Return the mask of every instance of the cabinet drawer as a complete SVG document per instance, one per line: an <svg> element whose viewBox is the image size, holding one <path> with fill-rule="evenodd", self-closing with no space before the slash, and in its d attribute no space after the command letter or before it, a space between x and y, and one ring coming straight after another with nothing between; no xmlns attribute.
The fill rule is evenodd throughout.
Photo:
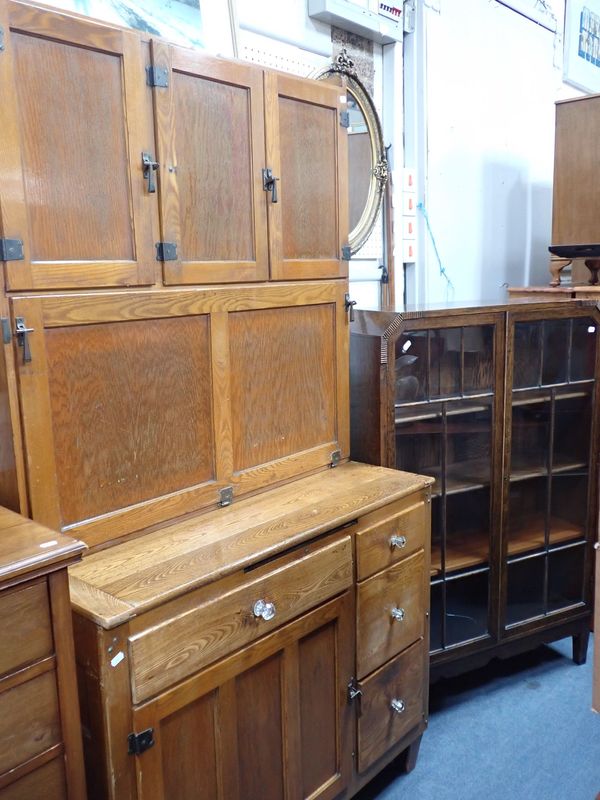
<svg viewBox="0 0 600 800"><path fill-rule="evenodd" d="M430 521L430 506L420 500L399 513L394 514L367 527L356 534L357 578L361 580L394 564L420 549L427 547Z"/></svg>
<svg viewBox="0 0 600 800"><path fill-rule="evenodd" d="M359 771L364 771L423 719L425 711L425 660L426 654L424 640L415 644L360 684L362 692L361 709L358 725Z"/></svg>
<svg viewBox="0 0 600 800"><path fill-rule="evenodd" d="M359 584L357 592L357 676L362 677L378 667L424 634L428 587L425 572L425 552L421 550L408 558Z"/></svg>
<svg viewBox="0 0 600 800"><path fill-rule="evenodd" d="M131 661L133 699L136 703L146 699L214 661L255 640L293 618L343 591L352 584L352 555L351 540L348 536L256 578L202 605L189 608L170 618L131 637L129 642ZM255 604L261 600L274 606L274 616L270 617L268 609L264 617L254 615Z"/></svg>
<svg viewBox="0 0 600 800"><path fill-rule="evenodd" d="M38 755L61 741L60 717L59 713L55 672L50 671L6 691L0 693L0 774L12 769Z"/></svg>
<svg viewBox="0 0 600 800"><path fill-rule="evenodd" d="M2 630L2 646L0 650L0 676L40 659L50 656L53 651L53 645L47 585L44 579L0 594L0 630Z"/></svg>

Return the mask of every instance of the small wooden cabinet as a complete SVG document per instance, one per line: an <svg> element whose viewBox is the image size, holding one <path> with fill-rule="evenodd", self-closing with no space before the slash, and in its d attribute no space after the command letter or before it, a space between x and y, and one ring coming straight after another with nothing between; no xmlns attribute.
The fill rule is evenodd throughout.
<svg viewBox="0 0 600 800"><path fill-rule="evenodd" d="M591 612L591 544L595 537L597 508L598 409L596 380L600 350L597 346L600 318L595 304L583 301L563 301L465 309L443 309L418 312L357 312L351 335L351 448L352 458L430 475L434 480L432 507L431 596L431 652L433 673L449 672L544 641L573 635L575 661L585 659Z"/></svg>
<svg viewBox="0 0 600 800"><path fill-rule="evenodd" d="M349 463L236 503L228 508L184 520L90 556L70 573L90 797L116 800L205 796L233 800L351 796L388 761L407 749L408 766L413 766L420 738L426 726L428 670L429 479L365 465ZM355 582L355 562L362 578Z"/></svg>
<svg viewBox="0 0 600 800"><path fill-rule="evenodd" d="M43 797L53 800L85 800L85 788L67 573L67 567L80 559L84 547L82 543L49 530L6 509L0 507L0 534L2 545L0 564L0 735L0 798L4 800Z"/></svg>

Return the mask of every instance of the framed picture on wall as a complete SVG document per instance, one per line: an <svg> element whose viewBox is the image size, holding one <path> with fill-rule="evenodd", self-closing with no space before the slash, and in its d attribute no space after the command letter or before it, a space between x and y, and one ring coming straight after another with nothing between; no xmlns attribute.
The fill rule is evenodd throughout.
<svg viewBox="0 0 600 800"><path fill-rule="evenodd" d="M563 77L566 82L588 93L600 93L600 0L566 0L565 10L564 58Z"/></svg>

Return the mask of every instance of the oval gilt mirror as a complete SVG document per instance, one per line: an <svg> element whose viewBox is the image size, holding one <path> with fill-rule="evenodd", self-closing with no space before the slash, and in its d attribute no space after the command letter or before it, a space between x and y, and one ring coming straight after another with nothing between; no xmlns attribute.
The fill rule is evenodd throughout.
<svg viewBox="0 0 600 800"><path fill-rule="evenodd" d="M317 79L334 81L346 89L349 118L348 156L349 166L349 241L350 251L353 256L365 243L374 227L381 207L383 195L388 177L388 165L383 140L381 124L372 99L356 72L353 62L343 49L330 66L316 75Z"/></svg>

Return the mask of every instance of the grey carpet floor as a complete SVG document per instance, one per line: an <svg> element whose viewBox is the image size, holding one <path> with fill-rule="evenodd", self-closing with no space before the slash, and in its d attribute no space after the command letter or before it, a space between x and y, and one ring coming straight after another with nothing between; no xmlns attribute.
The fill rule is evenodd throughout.
<svg viewBox="0 0 600 800"><path fill-rule="evenodd" d="M571 660L571 638L506 661L495 661L483 669L435 684L431 689L429 727L424 735L417 764L413 773L399 776L397 766L393 764L358 794L360 800L505 800L594 800L600 791L600 715L591 711L592 671L592 642L586 665L576 667Z"/></svg>

